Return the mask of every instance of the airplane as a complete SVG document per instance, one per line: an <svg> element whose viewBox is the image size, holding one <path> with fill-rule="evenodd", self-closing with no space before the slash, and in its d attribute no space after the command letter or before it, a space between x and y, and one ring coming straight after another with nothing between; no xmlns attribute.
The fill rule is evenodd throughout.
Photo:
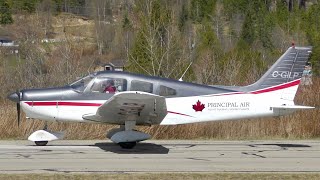
<svg viewBox="0 0 320 180"><path fill-rule="evenodd" d="M27 118L34 119L40 119L46 121L63 122L97 123L119 125L121 127L110 130L107 135L113 142L119 144L122 148L129 149L133 148L137 143L152 138L149 134L135 130L135 126L172 125L216 121L233 120L263 117L275 117L290 114L298 110L311 109L315 107L297 105L293 102L306 64L312 51L312 47L298 47L292 46L275 62L259 80L249 86L210 86L158 77L142 75L121 71L101 71L90 74L64 87L20 90L9 95L9 99L17 103L18 123L19 125L21 108L25 113ZM46 124L44 129L33 132L27 139L39 146L44 146L50 141L63 138L64 133L49 131Z"/></svg>

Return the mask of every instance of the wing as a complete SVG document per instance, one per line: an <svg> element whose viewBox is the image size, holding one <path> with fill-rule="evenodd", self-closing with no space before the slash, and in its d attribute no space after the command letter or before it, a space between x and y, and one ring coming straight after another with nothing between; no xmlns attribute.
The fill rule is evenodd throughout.
<svg viewBox="0 0 320 180"><path fill-rule="evenodd" d="M135 120L137 125L145 125L160 124L161 122L167 114L166 102L164 97L144 92L134 91L123 92L117 93L108 100L102 105L100 106L95 114L89 114L83 115L83 119L92 121L99 122L114 124L118 124L122 125L127 120Z"/></svg>

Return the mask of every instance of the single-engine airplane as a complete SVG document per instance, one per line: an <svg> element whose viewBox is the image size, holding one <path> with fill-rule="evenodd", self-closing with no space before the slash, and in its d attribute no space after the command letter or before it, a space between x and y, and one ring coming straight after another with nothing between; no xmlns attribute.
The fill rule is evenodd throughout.
<svg viewBox="0 0 320 180"><path fill-rule="evenodd" d="M20 107L25 113L28 118L40 119L47 121L102 123L120 125L120 127L113 129L107 133L107 137L124 148L130 149L134 147L136 143L150 138L149 134L133 130L137 126L166 125L172 125L214 121L231 120L260 117L280 116L292 113L297 110L314 108L309 106L295 105L293 100L297 91L304 68L312 51L311 47L293 47L289 48L259 80L251 85L238 87L234 86L209 86L163 78L135 74L126 72L108 71L102 71L91 74L63 87L38 89L26 89L12 93L7 98L17 103L18 125L20 121ZM36 131L27 138L39 145L44 146L50 141L62 138L64 133L49 131L46 126L43 130Z"/></svg>

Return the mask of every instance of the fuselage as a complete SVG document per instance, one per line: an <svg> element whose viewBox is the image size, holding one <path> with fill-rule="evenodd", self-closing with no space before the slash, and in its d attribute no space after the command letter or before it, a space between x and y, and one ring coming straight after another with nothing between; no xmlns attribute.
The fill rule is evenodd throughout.
<svg viewBox="0 0 320 180"><path fill-rule="evenodd" d="M292 110L283 111L279 111L272 108L283 104L293 104L293 101L289 101L279 98L277 92L285 88L296 90L301 80L297 80L284 86L277 86L258 91L243 91L244 88L237 90L233 87L227 88L208 86L162 78L138 75L129 73L119 72L101 72L91 75L88 81L88 77L83 78L88 82L76 81L76 82L61 88L53 88L22 90L20 104L27 117L49 121L91 122L82 117L87 114L94 114L98 108L115 94L99 92L100 84L103 78L116 80L119 86L120 91L143 91L166 97L167 115L162 121L160 125L169 125L213 121L228 120L282 115L293 112ZM113 124L122 121L109 116L107 122Z"/></svg>

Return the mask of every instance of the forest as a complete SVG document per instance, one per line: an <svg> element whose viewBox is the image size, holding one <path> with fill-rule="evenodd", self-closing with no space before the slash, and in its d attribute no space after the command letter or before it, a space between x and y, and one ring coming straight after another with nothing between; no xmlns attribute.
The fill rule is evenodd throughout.
<svg viewBox="0 0 320 180"><path fill-rule="evenodd" d="M109 62L117 61L123 64L126 71L175 79L179 79L189 65L190 67L183 78L184 81L210 85L214 84L239 86L253 83L276 61L285 50L293 44L297 46L314 46L310 62L313 74L312 78L313 84L308 86L301 86L295 103L319 107L320 99L318 90L320 86L320 2L316 0L150 0L0 0L0 38L12 39L15 45L10 47L0 46L0 82L3 86L0 90L0 110L1 116L0 127L1 131L0 138L18 138L25 139L32 131L43 128L43 122L39 120L23 120L21 126L17 126L15 104L8 101L6 97L9 93L20 89L61 86L67 84ZM197 138L238 139L299 138L319 138L320 132L319 109L308 111L302 111L286 117L203 123L177 126L163 126L139 127L143 131L149 133L156 139ZM61 123L62 122L49 123L49 128L67 131L67 139L93 139L104 138L106 131L114 126L108 125Z"/></svg>

